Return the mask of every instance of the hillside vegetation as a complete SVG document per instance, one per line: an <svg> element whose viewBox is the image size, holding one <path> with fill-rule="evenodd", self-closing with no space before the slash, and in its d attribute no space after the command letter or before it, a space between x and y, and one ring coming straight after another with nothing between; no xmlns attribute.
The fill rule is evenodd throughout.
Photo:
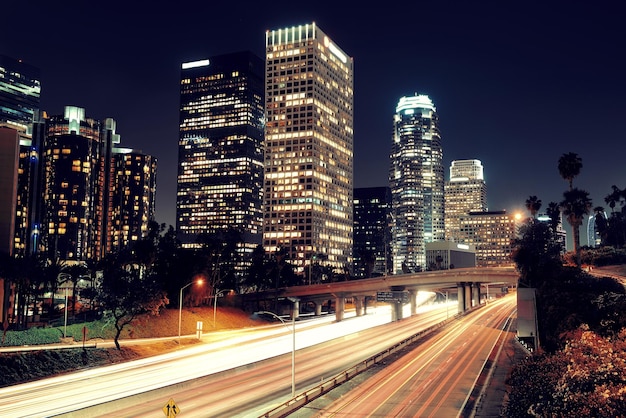
<svg viewBox="0 0 626 418"><path fill-rule="evenodd" d="M183 338L178 345L178 327L179 309L167 309L157 316L142 315L124 332L121 351L114 348L90 348L82 349L82 333L75 331L83 328L79 324L68 328L68 336L72 335L69 330L73 329L76 334L76 348L57 350L43 350L15 353L3 353L0 365L0 388L91 367L108 365L159 354L178 349L182 346L197 344L198 340L194 338ZM187 308L182 311L181 335L195 334L197 322L202 321L204 334L216 330L235 329L261 325L263 322L251 319L247 313L234 308L217 308L214 329L213 324L213 308L206 307ZM140 345L128 344L128 339L149 338L154 337L174 337L170 340ZM88 338L88 347L102 340Z"/></svg>

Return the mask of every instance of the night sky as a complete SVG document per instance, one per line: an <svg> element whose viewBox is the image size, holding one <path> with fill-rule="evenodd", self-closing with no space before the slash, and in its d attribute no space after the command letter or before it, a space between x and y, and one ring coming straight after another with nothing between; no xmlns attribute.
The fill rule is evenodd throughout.
<svg viewBox="0 0 626 418"><path fill-rule="evenodd" d="M560 177L556 162L563 153L576 152L583 160L583 169L573 185L589 192L594 206L609 206L603 201L613 185L626 189L626 58L626 13L618 1L583 2L575 1L512 2L500 1L446 1L380 2L367 7L365 2L248 2L185 1L121 2L21 0L3 4L0 31L0 52L40 68L42 81L41 107L51 115L62 114L65 105L81 106L94 119L115 118L123 146L139 149L158 158L156 221L175 225L175 209L180 63L248 49L264 58L265 31L314 22L354 59L355 83L355 187L386 186L393 114L399 98L417 93L430 95L438 111L443 140L445 172L448 178L450 161L457 159L479 159L484 164L489 210L525 211L525 199L536 194L545 209L550 201L560 202L568 183Z"/></svg>

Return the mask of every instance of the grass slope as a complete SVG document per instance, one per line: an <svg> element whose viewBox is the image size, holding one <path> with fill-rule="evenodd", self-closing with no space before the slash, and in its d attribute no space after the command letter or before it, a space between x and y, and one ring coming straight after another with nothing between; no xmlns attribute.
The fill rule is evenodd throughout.
<svg viewBox="0 0 626 418"><path fill-rule="evenodd" d="M108 365L164 353L181 348L177 342L179 310L164 310L159 316L143 315L135 320L123 334L121 341L121 349L90 348L83 350L81 343L77 344L75 349L51 350L42 350L18 353L3 353L0 358L0 387L4 387L87 368ZM181 335L195 334L198 321L203 321L203 333L215 330L235 329L260 325L260 321L250 319L249 314L234 308L222 307L216 310L214 329L213 324L213 308L205 307L196 307L182 310ZM173 337L172 339L145 345L125 345L124 340L128 338L152 338L154 337ZM199 342L194 338L181 340L181 346L190 345Z"/></svg>

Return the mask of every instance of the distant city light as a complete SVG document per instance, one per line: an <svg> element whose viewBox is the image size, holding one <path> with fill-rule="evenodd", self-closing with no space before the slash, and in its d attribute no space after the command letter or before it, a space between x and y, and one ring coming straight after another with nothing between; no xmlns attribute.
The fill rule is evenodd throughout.
<svg viewBox="0 0 626 418"><path fill-rule="evenodd" d="M182 65L182 69L188 69L206 66L208 66L210 62L209 61L208 59L204 59L206 60L202 60L184 63Z"/></svg>

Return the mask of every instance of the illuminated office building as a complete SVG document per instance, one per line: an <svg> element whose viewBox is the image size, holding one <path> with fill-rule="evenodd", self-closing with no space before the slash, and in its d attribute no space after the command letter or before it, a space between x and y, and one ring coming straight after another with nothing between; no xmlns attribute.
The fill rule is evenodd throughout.
<svg viewBox="0 0 626 418"><path fill-rule="evenodd" d="M205 60L183 63L181 73L176 228L183 246L189 248L198 246L197 240L200 234L212 234L232 228L240 232L243 242L238 245L240 255L250 254L253 248L261 244L262 232L263 140L264 131L263 88L264 64L262 59L249 52L237 53L215 56Z"/></svg>
<svg viewBox="0 0 626 418"><path fill-rule="evenodd" d="M124 148L114 148L111 169L110 201L107 228L107 245L106 252L118 251L130 245L144 237L148 232L149 222L154 220L156 184L156 173L157 163L156 158L136 150Z"/></svg>
<svg viewBox="0 0 626 418"><path fill-rule="evenodd" d="M450 178L445 185L445 238L447 240L459 243L464 242L463 236L460 232L460 218L472 212L487 211L486 183L485 183L481 161L477 160L456 160L451 162L450 171Z"/></svg>
<svg viewBox="0 0 626 418"><path fill-rule="evenodd" d="M393 214L392 220L393 272L398 273L426 270L425 243L444 239L444 176L442 143L435 106L427 95L416 95L409 97L403 97L399 100L394 118L392 146L390 156L389 184L391 189Z"/></svg>
<svg viewBox="0 0 626 418"><path fill-rule="evenodd" d="M47 122L47 134L45 142L43 160L45 175L44 195L45 205L45 229L43 237L49 258L71 261L84 261L90 259L99 259L103 254L103 224L105 220L105 210L107 197L106 186L109 173L108 164L110 160L112 143L103 135L104 127L100 121L85 117L84 109L66 105L64 115L52 116ZM113 135L112 139L119 143L119 135ZM115 125L109 118L106 123L110 125Z"/></svg>
<svg viewBox="0 0 626 418"><path fill-rule="evenodd" d="M354 227L353 231L354 245L353 253L354 263L354 276L361 278L384 276L390 273L392 264L391 255L391 196L389 187L354 188Z"/></svg>
<svg viewBox="0 0 626 418"><path fill-rule="evenodd" d="M503 210L501 211L491 211L471 212L464 216L460 217L461 233L464 237L464 243L473 245L476 250L476 266L481 267L509 266L512 264L511 255L513 248L513 242L516 237L517 227L517 223L514 216Z"/></svg>
<svg viewBox="0 0 626 418"><path fill-rule="evenodd" d="M303 275L315 257L321 253L326 267L351 270L352 266L353 197L353 60L315 24L310 24L266 31L266 110L263 244L267 252L286 251L290 262Z"/></svg>
<svg viewBox="0 0 626 418"><path fill-rule="evenodd" d="M29 129L32 123L35 113L39 108L40 94L41 90L39 69L15 59L0 54L0 124L5 123L19 130L18 128Z"/></svg>
<svg viewBox="0 0 626 418"><path fill-rule="evenodd" d="M19 137L18 179L16 201L13 208L15 212L14 219L13 254L17 257L23 257L34 253L37 249L37 240L41 217L41 200L39 196L42 175L40 161L40 155L44 133L38 127L40 94L41 90L39 69L15 59L0 55L0 126L4 126L14 129Z"/></svg>

